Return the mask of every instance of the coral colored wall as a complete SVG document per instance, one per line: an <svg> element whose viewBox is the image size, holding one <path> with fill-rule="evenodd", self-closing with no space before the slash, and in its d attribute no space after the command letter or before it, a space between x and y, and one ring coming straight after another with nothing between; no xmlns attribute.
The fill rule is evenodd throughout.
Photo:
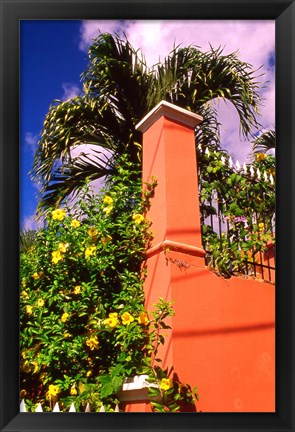
<svg viewBox="0 0 295 432"><path fill-rule="evenodd" d="M162 101L137 127L143 132L143 182L149 181L152 175L159 181L151 207L146 216L152 223L151 228L155 235L151 249L147 251L147 277L145 284L146 307L150 310L160 297L173 301L175 313L170 322L172 330L167 332L166 343L159 354L167 367L173 365L179 379L199 388L200 400L197 404L197 410L207 412L275 412L275 288L273 284L256 279L233 277L227 280L205 267L203 256L199 208L194 128L200 121L198 116ZM180 245L165 252L163 242ZM262 258L275 260L273 256Z"/></svg>
<svg viewBox="0 0 295 432"><path fill-rule="evenodd" d="M170 251L166 256L163 251L160 255L151 258L149 268L156 264L157 270L153 277L151 271L146 282L146 292L147 306L149 310L159 296L164 296L168 300L173 300L175 315L172 319L172 331L161 354L167 366L173 365L180 380L199 387L200 400L197 404L197 410L207 412L275 412L275 292L274 285L252 279L234 277L226 280L196 263L194 257ZM169 275L165 282L163 274ZM159 280L156 274L162 275Z"/></svg>
<svg viewBox="0 0 295 432"><path fill-rule="evenodd" d="M149 402L147 401L131 401L129 402L125 402L121 404L120 409L124 412L151 412L151 406Z"/></svg>

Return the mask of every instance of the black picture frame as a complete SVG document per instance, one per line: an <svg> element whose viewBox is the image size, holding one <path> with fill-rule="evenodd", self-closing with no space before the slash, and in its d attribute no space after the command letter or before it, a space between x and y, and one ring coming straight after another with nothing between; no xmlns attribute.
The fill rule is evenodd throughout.
<svg viewBox="0 0 295 432"><path fill-rule="evenodd" d="M294 246L294 195L295 177L292 168L295 164L294 153L294 99L295 7L294 0L142 0L63 0L59 1L21 0L0 0L1 11L1 126L0 167L1 191L0 251L1 299L1 339L0 390L1 394L0 423L1 431L124 431L212 431L246 430L257 431L295 431L294 328ZM19 102L19 22L23 19L201 19L276 19L276 91L277 177L277 252L276 339L276 413L186 413L181 414L115 413L19 413L18 385L19 367L18 273L19 251Z"/></svg>

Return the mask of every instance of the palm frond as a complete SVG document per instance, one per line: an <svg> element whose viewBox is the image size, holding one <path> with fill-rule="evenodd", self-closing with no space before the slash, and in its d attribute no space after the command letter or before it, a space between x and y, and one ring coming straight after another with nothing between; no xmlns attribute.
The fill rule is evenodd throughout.
<svg viewBox="0 0 295 432"><path fill-rule="evenodd" d="M235 52L228 55L223 55L221 49L213 50L203 53L196 47L188 47L174 50L164 62L163 65L158 66L158 79L161 83L160 87L166 91L165 100L169 99L173 103L196 112L200 112L200 108L214 99L221 99L226 100L232 103L236 109L240 119L240 123L241 133L245 136L251 135L252 129L258 127L257 117L260 98L258 90L259 86L256 74L251 65L240 60Z"/></svg>
<svg viewBox="0 0 295 432"><path fill-rule="evenodd" d="M275 130L269 130L262 132L252 143L252 150L254 155L261 152L266 152L272 149L275 149L276 137Z"/></svg>
<svg viewBox="0 0 295 432"><path fill-rule="evenodd" d="M38 205L37 211L39 215L45 215L50 208L57 207L68 197L74 198L82 187L87 183L90 183L100 178L112 175L115 169L113 164L110 159L107 163L102 159L93 155L82 154L70 164L60 166L54 173L51 181L41 192L41 198Z"/></svg>
<svg viewBox="0 0 295 432"><path fill-rule="evenodd" d="M89 49L89 66L82 76L84 87L84 94L66 102L56 101L51 106L45 120L41 138L35 155L32 176L43 184L39 208L60 202L70 193L76 192L86 179L95 179L106 174L106 169L101 161L82 159L73 161L72 150L83 143L101 147L112 152L111 164L119 155L127 154L130 162L138 162L142 136L134 127L148 112L163 99L202 115L205 119L196 130L196 136L199 143L208 146L220 147L219 125L216 107L211 101L221 99L229 101L234 105L240 119L241 133L246 136L251 135L253 128L259 126L257 120L259 97L256 73L250 65L239 60L237 52L224 56L221 48L203 53L197 46L175 47L162 63L157 63L149 69L141 51L134 49L128 40L112 34L100 34Z"/></svg>
<svg viewBox="0 0 295 432"><path fill-rule="evenodd" d="M121 129L116 117L107 106L101 106L97 100L86 97L78 97L69 101L56 103L51 106L45 120L41 137L37 149L34 160L34 164L31 173L34 179L47 183L51 180L52 175L52 171L57 160L63 163L69 163L71 160L71 150L81 144L90 144L99 146L107 149L111 151L118 149L118 145L121 141ZM112 136L110 140L109 125L112 129Z"/></svg>

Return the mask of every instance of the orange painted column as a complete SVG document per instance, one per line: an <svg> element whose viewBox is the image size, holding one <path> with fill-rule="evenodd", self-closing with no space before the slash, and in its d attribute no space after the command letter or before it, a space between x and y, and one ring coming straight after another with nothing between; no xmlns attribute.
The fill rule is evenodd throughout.
<svg viewBox="0 0 295 432"><path fill-rule="evenodd" d="M156 178L158 183L156 187L151 207L146 216L148 220L152 222L151 229L154 236L151 246L147 253L147 276L145 283L146 307L151 310L160 297L168 301L172 300L172 290L182 282L173 278L173 269L168 261L170 259L178 261L180 267L183 260L192 262L199 267L204 267L204 259L205 253L202 247L199 203L197 198L198 194L198 181L196 159L195 136L194 129L202 121L202 117L198 115L169 103L162 101L135 127L143 133L143 184L151 181L152 177ZM173 332L166 337L166 343L159 353L164 361L164 366L170 366L173 362ZM172 319L166 323L172 326Z"/></svg>
<svg viewBox="0 0 295 432"><path fill-rule="evenodd" d="M147 277L144 285L147 309L151 310L160 297L173 301L174 316L167 322L172 328L165 338L165 344L159 354L165 368L173 365L180 381L188 383L193 387L198 386L200 397L197 410L207 412L273 412L275 408L275 340L274 336L275 318L275 288L273 284L255 280L235 277L227 279L218 276L205 266L204 257L205 253L202 247L194 128L203 120L200 116L162 101L136 126L143 134L143 183L149 182L154 175L158 182L147 218L152 223L151 227L154 237L150 248L147 252Z"/></svg>
<svg viewBox="0 0 295 432"><path fill-rule="evenodd" d="M202 121L202 117L164 101L158 105L137 125L137 129L143 132L143 183L150 181L152 176L157 178L158 184L148 216L153 224L154 237L152 246L158 247L166 240L201 248L200 221L200 213L198 201L198 180L197 173L194 128Z"/></svg>

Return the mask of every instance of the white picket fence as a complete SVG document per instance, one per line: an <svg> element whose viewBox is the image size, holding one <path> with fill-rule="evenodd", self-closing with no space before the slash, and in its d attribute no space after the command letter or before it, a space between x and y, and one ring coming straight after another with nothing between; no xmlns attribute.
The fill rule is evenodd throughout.
<svg viewBox="0 0 295 432"><path fill-rule="evenodd" d="M27 409L26 405L24 400L22 400L20 404L20 413L24 413L28 412ZM67 411L61 411L60 408L59 404L60 403L56 402L53 408L52 412L66 412ZM36 412L43 412L43 409L41 403L38 403L36 408L35 411ZM73 412L77 412L77 411L73 402L67 412ZM86 407L84 412L91 412L89 402L88 404L87 402ZM114 412L120 412L119 407L120 406L116 405ZM99 411L100 412L105 412L105 407L102 405Z"/></svg>
<svg viewBox="0 0 295 432"><path fill-rule="evenodd" d="M148 387L157 387L157 385L153 383L148 383L148 375L138 375L132 377L126 378L123 385L121 390L118 394L118 399L122 402L128 402L144 400L148 400ZM61 411L60 407L58 402L56 402L51 412L81 412L77 411L74 403L71 404L70 408ZM23 399L20 404L20 413L24 413L29 412ZM44 412L41 403L38 403L34 412ZM87 403L84 412L91 412L89 403ZM120 412L119 406L117 404L114 410L115 414L116 413ZM99 412L106 412L105 407L102 405Z"/></svg>
<svg viewBox="0 0 295 432"><path fill-rule="evenodd" d="M253 178L257 178L257 180L261 180L262 174L259 168L255 168L251 165L246 165L245 161L242 166L238 160L234 164L231 157L227 159L223 156L222 155L220 159L223 165L224 165L228 164L229 167L233 169L233 170L242 174L248 174ZM265 181L269 181L273 186L274 183L274 178L272 174L270 172L269 176L266 172L263 172L263 177ZM207 147L204 153L208 156L211 154L215 154L218 155L216 151L211 152ZM200 152L204 151L201 145L197 145Z"/></svg>

